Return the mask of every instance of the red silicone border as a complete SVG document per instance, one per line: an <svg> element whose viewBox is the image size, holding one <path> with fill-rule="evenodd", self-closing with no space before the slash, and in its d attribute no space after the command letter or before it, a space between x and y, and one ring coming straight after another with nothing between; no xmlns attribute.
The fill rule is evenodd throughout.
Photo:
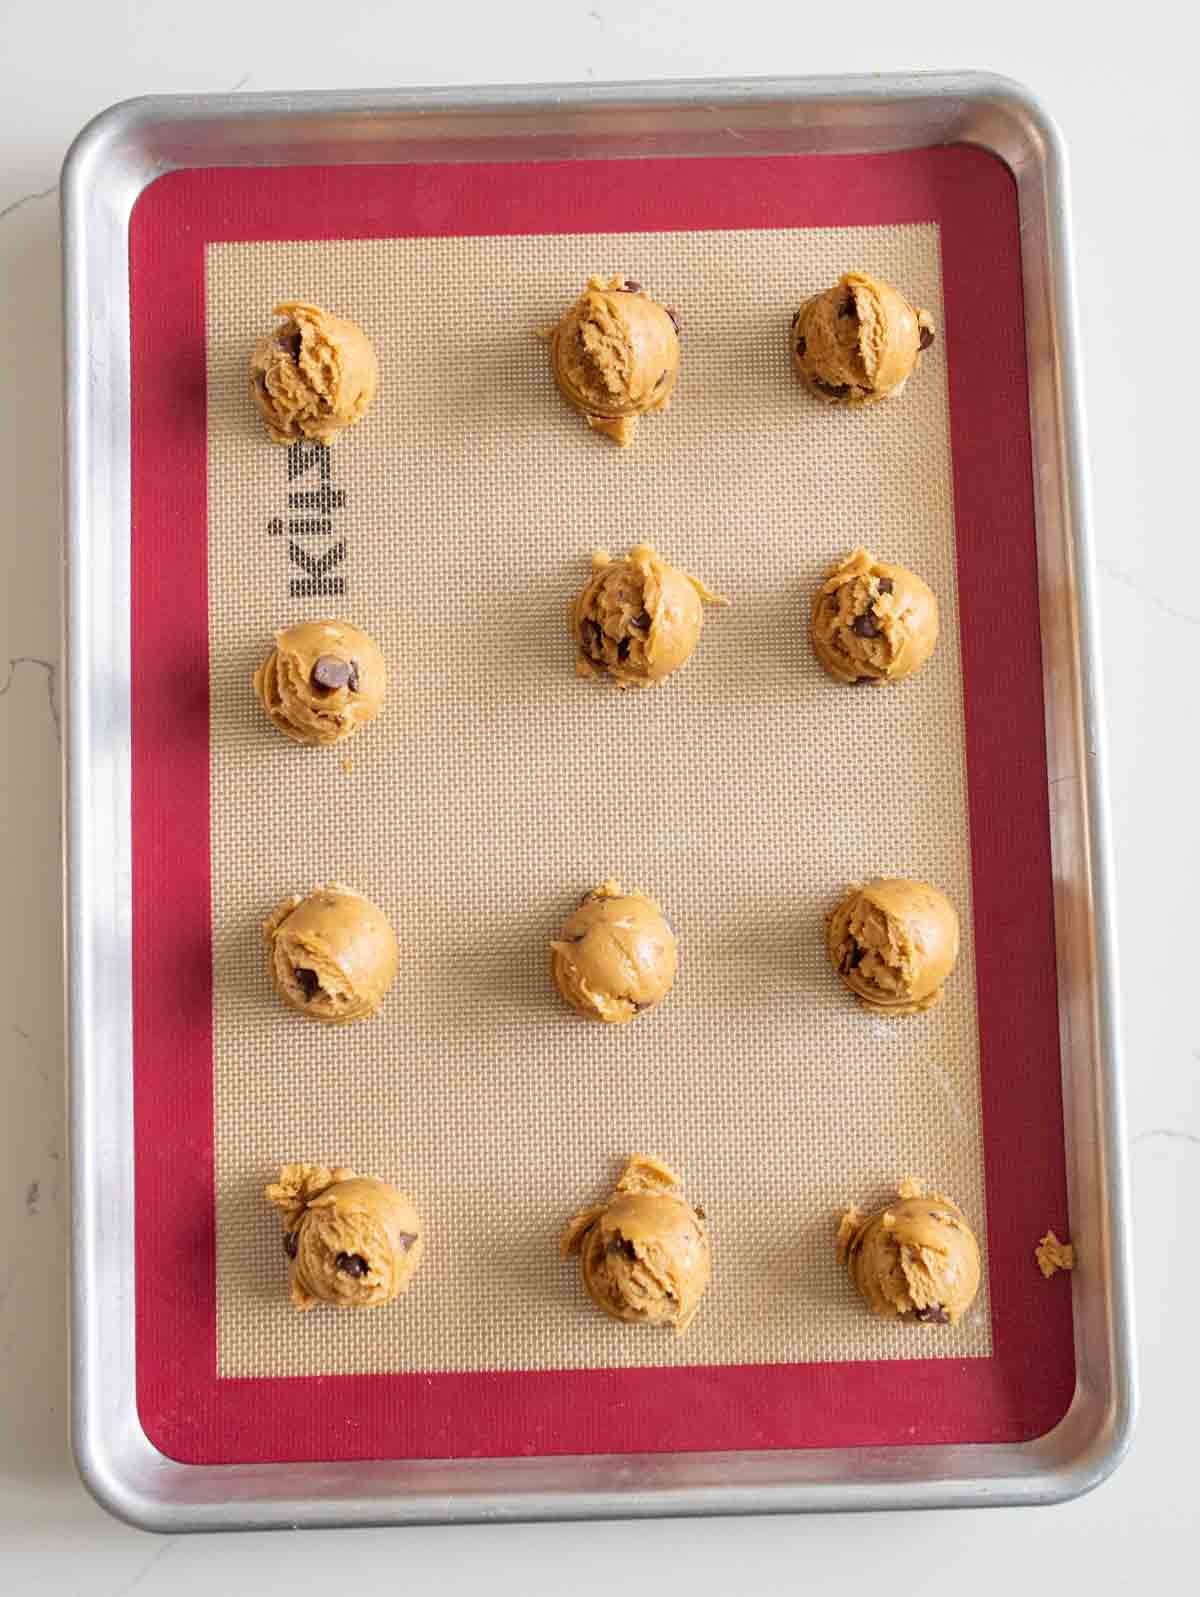
<svg viewBox="0 0 1200 1597"><path fill-rule="evenodd" d="M1033 500L1016 190L1009 170L981 150L955 147L872 156L195 170L164 175L141 195L131 220L134 1045L138 1408L148 1438L175 1460L209 1463L1017 1441L1044 1433L1065 1413L1075 1384L1070 1293L1045 1288L1032 1264L1031 1245L1048 1223L1067 1217ZM929 222L940 223L946 326L938 346L949 372L970 807L978 985L994 1354L987 1360L249 1380L216 1378L208 772L204 245L226 240L638 231ZM179 927L195 928L194 958L180 958Z"/></svg>

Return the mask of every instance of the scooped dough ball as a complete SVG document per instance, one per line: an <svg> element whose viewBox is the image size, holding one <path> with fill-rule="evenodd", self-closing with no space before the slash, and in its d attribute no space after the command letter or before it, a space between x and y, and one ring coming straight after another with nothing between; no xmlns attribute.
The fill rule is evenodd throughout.
<svg viewBox="0 0 1200 1597"><path fill-rule="evenodd" d="M305 438L326 443L364 415L375 394L378 378L377 358L369 338L357 324L298 300L275 305L275 314L286 318L274 332L257 340L250 362L250 394L274 442L286 444Z"/></svg>
<svg viewBox="0 0 1200 1597"><path fill-rule="evenodd" d="M579 1255L584 1288L596 1306L615 1319L630 1323L670 1326L681 1336L693 1319L711 1274L710 1248L702 1213L688 1204L679 1193L680 1179L666 1163L638 1153L630 1158L607 1203L580 1212L568 1223L559 1243L562 1258Z"/></svg>
<svg viewBox="0 0 1200 1597"><path fill-rule="evenodd" d="M811 390L829 402L858 406L898 394L919 362L920 353L934 341L934 325L929 312L912 306L894 286L859 271L846 272L834 287L803 302L793 317L790 339L793 365L798 375Z"/></svg>
<svg viewBox="0 0 1200 1597"><path fill-rule="evenodd" d="M366 898L335 883L287 899L262 923L274 985L284 1002L309 1018L334 1024L351 1022L375 1014L395 976L399 958L396 937L384 914Z"/></svg>
<svg viewBox="0 0 1200 1597"><path fill-rule="evenodd" d="M265 1187L265 1199L280 1209L284 1230L284 1251L287 1256L291 1302L302 1311L323 1303L355 1309L385 1304L407 1290L421 1262L424 1249L423 1226L410 1198L382 1180L357 1175L351 1168L295 1163L282 1167L278 1181Z"/></svg>
<svg viewBox="0 0 1200 1597"><path fill-rule="evenodd" d="M664 562L650 544L637 544L623 560L600 548L593 553L591 578L569 607L569 626L577 648L576 670L583 677L610 674L621 688L654 686L682 666L696 649L702 627L704 602L724 606L727 601L708 591L697 578Z"/></svg>
<svg viewBox="0 0 1200 1597"><path fill-rule="evenodd" d="M811 607L810 635L817 659L830 675L845 683L899 681L914 674L931 656L939 634L939 616L936 596L920 578L904 567L877 560L869 551L860 548L831 568Z"/></svg>
<svg viewBox="0 0 1200 1597"><path fill-rule="evenodd" d="M325 620L300 623L275 633L275 648L253 675L254 690L267 715L281 732L299 743L332 744L347 737L379 715L386 694L387 674L384 658L374 641L357 627L343 621Z"/></svg>
<svg viewBox="0 0 1200 1597"><path fill-rule="evenodd" d="M558 938L550 943L552 976L563 999L585 1018L609 1024L624 1024L654 1008L671 991L678 964L676 936L658 904L638 891L625 892L615 877L594 888L564 924Z"/></svg>
<svg viewBox="0 0 1200 1597"><path fill-rule="evenodd" d="M835 909L827 922L827 945L831 963L849 989L867 1008L885 1015L910 1015L932 1008L942 1000L944 984L956 962L959 950L959 921L954 909L943 893L923 881L879 877L854 888Z"/></svg>
<svg viewBox="0 0 1200 1597"><path fill-rule="evenodd" d="M678 369L680 354L679 325L674 311L657 303L631 279L618 274L606 282L595 276L549 335L553 371L557 383L566 400L583 415L591 426L624 447L632 443L638 416L667 409Z"/></svg>
<svg viewBox="0 0 1200 1597"><path fill-rule="evenodd" d="M921 1183L910 1178L899 1183L897 1200L876 1213L866 1215L853 1206L843 1215L837 1237L838 1258L846 1264L851 1281L873 1313L885 1318L909 1315L925 1323L954 1324L972 1304L980 1286L981 1267L978 1243L961 1209L949 1197L936 1193L924 1194Z"/></svg>

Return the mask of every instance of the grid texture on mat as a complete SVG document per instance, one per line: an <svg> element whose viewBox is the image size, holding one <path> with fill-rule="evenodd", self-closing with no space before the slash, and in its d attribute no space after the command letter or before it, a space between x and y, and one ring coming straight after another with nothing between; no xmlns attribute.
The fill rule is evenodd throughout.
<svg viewBox="0 0 1200 1597"><path fill-rule="evenodd" d="M789 375L785 334L793 306L851 264L890 277L942 320L937 227L210 245L207 258L215 1101L219 1375L251 1376L983 1356L990 1353L988 1294L956 1329L876 1322L853 1297L831 1246L838 1208L882 1199L909 1172L954 1195L984 1234L984 1196L947 393L940 341L900 400L855 415L811 401ZM715 1279L686 1339L621 1327L594 1312L555 1246L564 1219L603 1194L632 1150L667 1156L710 1218ZM297 1314L287 1305L279 1226L260 1194L280 1161L344 1162L412 1190L427 1221L428 1255L409 1295L380 1312ZM626 271L680 311L685 351L674 406L623 452L591 433L557 396L535 328L553 322L591 271ZM576 680L563 617L597 543L620 550L647 538L733 603L709 614L698 653L675 681L642 695ZM944 1004L927 1016L889 1024L856 1008L827 969L821 919L843 884L873 873L923 876L947 890L964 918L964 953ZM385 907L403 947L402 973L379 1019L328 1029L284 1011L269 987L257 925L282 896L328 879L348 883ZM374 410L326 455L270 446L245 393L247 354L279 298L304 297L360 320L378 345L382 380ZM661 899L681 936L681 976L661 1010L623 1029L587 1025L558 1003L548 979L546 941L583 891L614 873ZM930 667L902 687L849 691L823 677L806 644L806 603L826 564L860 542L921 572L940 596L944 633ZM303 750L269 729L248 683L277 626L340 613L378 638L393 674L385 716L339 749Z"/></svg>

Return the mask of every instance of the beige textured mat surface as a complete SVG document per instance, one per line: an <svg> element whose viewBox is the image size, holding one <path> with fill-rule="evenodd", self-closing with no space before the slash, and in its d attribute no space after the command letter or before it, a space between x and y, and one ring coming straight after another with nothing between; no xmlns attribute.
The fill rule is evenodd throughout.
<svg viewBox="0 0 1200 1597"><path fill-rule="evenodd" d="M906 228L210 246L207 261L215 1079L219 1374L235 1376L988 1355L988 1297L954 1330L887 1325L867 1317L833 1258L835 1211L911 1171L946 1189L985 1227L946 381L939 344L900 400L860 415L824 408L801 393L788 372L785 333L795 303L852 264L893 278L941 321L937 228ZM686 1339L613 1325L591 1309L554 1243L566 1217L608 1190L622 1157L636 1148L668 1157L710 1217L715 1280ZM411 1189L428 1220L428 1255L410 1295L379 1312L295 1314L287 1304L279 1225L259 1194L281 1160L343 1161ZM554 320L591 271L627 271L681 312L685 347L675 406L621 453L563 406L532 328ZM649 694L623 694L575 679L563 612L597 542L620 550L645 537L734 602L709 614L700 650L677 680ZM942 1007L907 1023L872 1019L853 1005L825 964L821 916L842 884L873 872L924 876L946 889L964 917L965 952ZM270 446L245 393L245 358L278 298L296 295L359 319L376 341L383 373L376 407L327 458ZM341 879L386 908L404 949L401 975L379 1020L330 1030L288 1013L270 993L257 922L289 890ZM558 1003L547 974L546 941L580 893L613 873L659 897L681 936L681 977L660 1011L624 1029L589 1027ZM805 640L806 603L826 563L861 542L920 571L940 596L944 634L930 668L900 688L845 690L823 678ZM302 750L269 729L248 683L279 624L339 612L377 636L394 682L385 717L338 750ZM344 594L302 592L341 580Z"/></svg>

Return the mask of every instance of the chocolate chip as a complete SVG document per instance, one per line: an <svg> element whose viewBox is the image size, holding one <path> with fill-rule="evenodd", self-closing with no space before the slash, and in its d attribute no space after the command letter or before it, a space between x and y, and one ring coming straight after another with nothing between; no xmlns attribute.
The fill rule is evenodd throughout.
<svg viewBox="0 0 1200 1597"><path fill-rule="evenodd" d="M915 1311L916 1320L926 1323L944 1324L949 1323L949 1317L944 1308L940 1305L935 1304Z"/></svg>
<svg viewBox="0 0 1200 1597"><path fill-rule="evenodd" d="M681 323L677 312L674 307L668 306L664 308L673 325L677 335L681 334Z"/></svg>
<svg viewBox="0 0 1200 1597"><path fill-rule="evenodd" d="M666 380L669 374L668 370L664 370L656 381L655 388L661 387Z"/></svg>
<svg viewBox="0 0 1200 1597"><path fill-rule="evenodd" d="M893 592L894 588L894 580L883 576L883 578L878 579L878 589L880 593L889 594Z"/></svg>
<svg viewBox="0 0 1200 1597"><path fill-rule="evenodd" d="M631 649L631 640L627 637L620 639L618 647L618 657L620 661L624 661L628 659Z"/></svg>
<svg viewBox="0 0 1200 1597"><path fill-rule="evenodd" d="M638 614L630 619L629 625L636 630L641 631L648 631L651 624L651 618L648 612L643 608Z"/></svg>
<svg viewBox="0 0 1200 1597"><path fill-rule="evenodd" d="M295 978L303 993L306 1002L311 1002L320 990L320 983L318 975L313 969L299 967L294 970Z"/></svg>
<svg viewBox="0 0 1200 1597"><path fill-rule="evenodd" d="M854 678L850 685L862 685L879 679L868 676L859 676Z"/></svg>
<svg viewBox="0 0 1200 1597"><path fill-rule="evenodd" d="M838 314L839 319L856 316L856 305L853 296L849 296L843 303L839 309Z"/></svg>
<svg viewBox="0 0 1200 1597"><path fill-rule="evenodd" d="M641 292L642 285L638 282L627 277L624 280L625 292L636 293Z"/></svg>
<svg viewBox="0 0 1200 1597"><path fill-rule="evenodd" d="M881 631L876 618L868 611L856 617L852 624L852 631L861 638L870 639L877 637Z"/></svg>
<svg viewBox="0 0 1200 1597"><path fill-rule="evenodd" d="M813 386L830 397L835 398L842 398L850 393L850 384L833 385L820 379L813 379Z"/></svg>
<svg viewBox="0 0 1200 1597"><path fill-rule="evenodd" d="M417 1234L400 1232L396 1235L396 1246L403 1252L407 1252L415 1243L418 1239Z"/></svg>
<svg viewBox="0 0 1200 1597"><path fill-rule="evenodd" d="M293 1231L289 1231L284 1234L283 1241L283 1246L285 1253L289 1259L295 1259L298 1251L298 1235Z"/></svg>
<svg viewBox="0 0 1200 1597"><path fill-rule="evenodd" d="M596 659L602 655L602 629L596 622L590 619L585 619L581 625L581 635L583 644L587 652Z"/></svg>
<svg viewBox="0 0 1200 1597"><path fill-rule="evenodd" d="M635 1260L637 1256L636 1250L632 1243L622 1237L613 1237L609 1242L606 1250L609 1255L620 1255L630 1260Z"/></svg>
<svg viewBox="0 0 1200 1597"><path fill-rule="evenodd" d="M921 325L920 330L919 348L923 350L931 346L934 341L935 337L933 330Z"/></svg>
<svg viewBox="0 0 1200 1597"><path fill-rule="evenodd" d="M355 1279L359 1279L367 1274L369 1268L367 1262L361 1255L338 1252L335 1261L335 1267L339 1273L343 1273Z"/></svg>
<svg viewBox="0 0 1200 1597"><path fill-rule="evenodd" d="M332 655L322 655L316 662L311 673L311 681L314 686L327 691L333 691L349 684L354 688L357 680L357 672L355 664Z"/></svg>
<svg viewBox="0 0 1200 1597"><path fill-rule="evenodd" d="M258 373L256 377L256 382L258 390L264 394L268 391L266 378L264 373Z"/></svg>
<svg viewBox="0 0 1200 1597"><path fill-rule="evenodd" d="M790 325L794 328L800 317L802 312L802 308L798 308L793 314Z"/></svg>
<svg viewBox="0 0 1200 1597"><path fill-rule="evenodd" d="M797 356L802 357L806 354L806 339L802 336L797 339L795 347ZM800 314L797 311L797 316Z"/></svg>
<svg viewBox="0 0 1200 1597"><path fill-rule="evenodd" d="M293 362L298 362L302 347L302 334L296 329L283 335L278 339L279 347L289 355Z"/></svg>
<svg viewBox="0 0 1200 1597"><path fill-rule="evenodd" d="M866 956L866 950L856 943L851 942L842 958L839 969L842 974L847 974L857 968Z"/></svg>

